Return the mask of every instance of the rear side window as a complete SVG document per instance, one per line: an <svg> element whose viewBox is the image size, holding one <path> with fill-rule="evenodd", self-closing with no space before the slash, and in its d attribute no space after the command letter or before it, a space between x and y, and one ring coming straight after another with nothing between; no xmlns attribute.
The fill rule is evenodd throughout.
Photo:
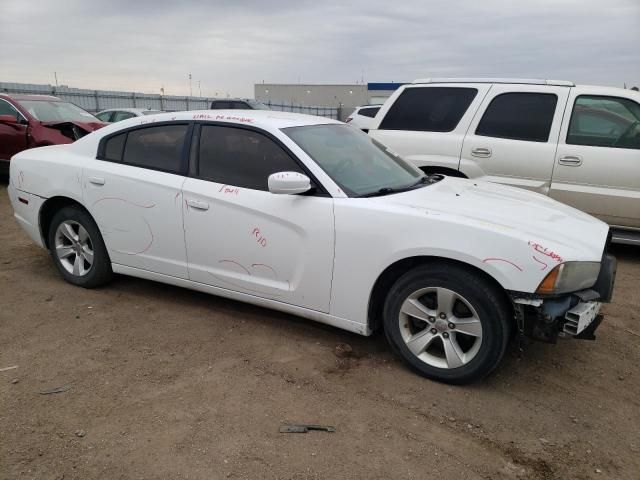
<svg viewBox="0 0 640 480"><path fill-rule="evenodd" d="M507 93L496 96L490 103L481 120L476 130L476 135L527 141L544 142L548 141L557 102L556 94L534 93L523 93Z"/></svg>
<svg viewBox="0 0 640 480"><path fill-rule="evenodd" d="M180 172L183 155L183 147L189 125L166 125L145 128L129 131L124 150L123 163L141 167L175 173Z"/></svg>
<svg viewBox="0 0 640 480"><path fill-rule="evenodd" d="M112 137L107 140L105 144L103 158L107 160L120 162L122 159L123 148L125 143L127 133L123 133Z"/></svg>
<svg viewBox="0 0 640 480"><path fill-rule="evenodd" d="M614 97L581 95L576 99L569 126L566 142L568 144L609 147L640 149L640 105L633 101L628 99Z"/></svg>
<svg viewBox="0 0 640 480"><path fill-rule="evenodd" d="M110 111L108 112L103 112L96 115L96 117L100 120L104 122L109 122L110 116L111 118L112 112Z"/></svg>
<svg viewBox="0 0 640 480"><path fill-rule="evenodd" d="M374 118L377 113L380 109L380 107L375 107L371 108L363 108L359 110L358 114L364 116L372 118Z"/></svg>
<svg viewBox="0 0 640 480"><path fill-rule="evenodd" d="M455 129L462 117L477 94L477 90L473 88L443 87L416 87L405 89L390 108L381 123L379 129L394 130L449 132Z"/></svg>
<svg viewBox="0 0 640 480"><path fill-rule="evenodd" d="M267 136L251 130L219 126L204 125L201 129L198 162L198 177L224 184L258 190L268 191L268 178L270 174L286 171L305 173L290 156L277 144Z"/></svg>
<svg viewBox="0 0 640 480"><path fill-rule="evenodd" d="M116 111L114 115L113 122L116 122L124 120L135 117L135 114L130 112L122 111Z"/></svg>

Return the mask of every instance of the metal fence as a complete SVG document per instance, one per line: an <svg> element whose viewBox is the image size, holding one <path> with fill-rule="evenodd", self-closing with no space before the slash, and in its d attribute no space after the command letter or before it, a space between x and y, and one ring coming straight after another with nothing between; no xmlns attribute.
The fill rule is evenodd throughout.
<svg viewBox="0 0 640 480"><path fill-rule="evenodd" d="M264 102L271 110L300 113L331 118L334 119L340 119L341 107L304 106L289 104L278 104L270 102Z"/></svg>
<svg viewBox="0 0 640 480"><path fill-rule="evenodd" d="M130 92L96 90L73 88L61 86L0 82L0 92L22 94L29 94L52 95L79 106L88 111L94 113L107 109L120 108L145 108L166 111L204 110L210 109L211 102L215 98L203 97L161 95ZM339 118L340 112L340 107L306 106L287 104L269 104L270 108L277 111L296 112L328 117L335 119Z"/></svg>

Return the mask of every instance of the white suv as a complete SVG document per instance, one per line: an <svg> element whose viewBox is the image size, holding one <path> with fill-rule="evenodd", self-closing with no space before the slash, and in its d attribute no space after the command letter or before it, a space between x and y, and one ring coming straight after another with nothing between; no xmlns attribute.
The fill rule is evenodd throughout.
<svg viewBox="0 0 640 480"><path fill-rule="evenodd" d="M549 196L600 218L614 227L614 242L640 244L640 92L610 87L578 86L566 81L495 79L425 79L401 87L383 105L370 128L369 135L400 156L411 161L426 172L481 179L524 188Z"/></svg>
<svg viewBox="0 0 640 480"><path fill-rule="evenodd" d="M372 124L376 115L380 109L382 105L368 105L366 106L360 106L355 109L347 118L345 123L349 123L367 133Z"/></svg>

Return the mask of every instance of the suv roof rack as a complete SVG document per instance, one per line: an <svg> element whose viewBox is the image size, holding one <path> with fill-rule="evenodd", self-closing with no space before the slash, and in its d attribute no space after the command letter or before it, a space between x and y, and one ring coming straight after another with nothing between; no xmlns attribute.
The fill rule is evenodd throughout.
<svg viewBox="0 0 640 480"><path fill-rule="evenodd" d="M437 83L490 83L513 84L523 84L544 85L563 86L572 87L576 85L572 81L558 80L534 79L502 78L426 78L424 79L418 79L412 82L414 84Z"/></svg>

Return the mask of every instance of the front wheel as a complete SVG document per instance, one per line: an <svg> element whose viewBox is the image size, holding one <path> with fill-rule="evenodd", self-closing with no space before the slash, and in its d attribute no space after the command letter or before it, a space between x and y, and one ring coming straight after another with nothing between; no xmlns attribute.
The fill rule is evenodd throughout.
<svg viewBox="0 0 640 480"><path fill-rule="evenodd" d="M73 206L63 208L54 215L49 230L49 244L51 255L56 266L66 281L75 285L87 288L92 288L100 286L108 282L113 276L110 260L100 232L92 217L83 209Z"/></svg>
<svg viewBox="0 0 640 480"><path fill-rule="evenodd" d="M414 370L425 377L453 384L463 384L479 380L491 372L499 363L505 351L509 337L511 324L508 304L499 290L483 277L459 265L443 263L418 267L405 274L393 285L386 299L384 310L384 324L386 336L395 352Z"/></svg>

